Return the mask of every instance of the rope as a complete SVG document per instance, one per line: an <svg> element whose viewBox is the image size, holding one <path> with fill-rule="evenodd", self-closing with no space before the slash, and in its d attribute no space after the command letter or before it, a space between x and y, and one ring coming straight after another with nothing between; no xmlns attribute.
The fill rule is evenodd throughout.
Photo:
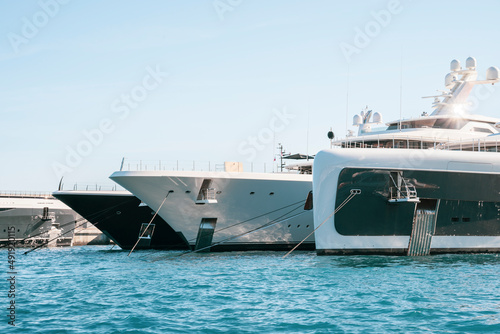
<svg viewBox="0 0 500 334"><path fill-rule="evenodd" d="M77 228L83 226L86 222L85 220L83 223L79 225L74 228L63 233L54 238L49 240L42 244L36 247L31 249L28 251L24 252L24 255L26 255L33 251L46 246L47 245L51 242L55 240L68 233L73 231ZM94 226L96 225L95 223Z"/></svg>
<svg viewBox="0 0 500 334"><path fill-rule="evenodd" d="M241 237L252 233L257 231L271 226L305 213L306 212L302 212L297 214L293 216L287 217L281 220L280 219L296 210L302 206L302 203L301 203L293 209L277 218L267 223L252 230L242 233L238 235L227 238L218 242L202 248L184 253L183 253L178 256L199 252L201 251L221 244ZM287 207L290 206L289 204ZM299 201L302 202L304 201Z"/></svg>
<svg viewBox="0 0 500 334"><path fill-rule="evenodd" d="M74 223L76 224L82 221L83 221L83 223L74 227L74 228L67 231L52 239L47 241L36 247L24 253L24 255L25 255L33 251L41 248L47 245L51 242L57 239L61 236L66 234L80 227L89 220L83 217L82 217L75 220L65 224L61 225L61 227ZM90 219L94 219L105 213L111 209L118 206L122 204L123 203L119 203L119 204L114 205L96 212L90 215L87 215ZM39 233L32 236L27 237L21 240L20 242L24 242L25 240L33 238L42 234L46 233L46 231ZM95 222L97 223L92 223L95 227L100 222ZM110 216L103 218L106 219L110 217Z"/></svg>
<svg viewBox="0 0 500 334"><path fill-rule="evenodd" d="M302 203L305 201L303 200L296 202L282 207L265 213L259 215L243 221L234 224L220 229L216 231L215 232L214 234L233 227L246 223L261 217L266 216L275 212L279 211L297 204ZM196 237L192 239L188 240L188 242L190 242L196 240ZM279 217L275 219L279 219L281 217Z"/></svg>
<svg viewBox="0 0 500 334"><path fill-rule="evenodd" d="M16 242L20 243L24 243L26 240L31 239L46 233L48 231L43 231L33 235L29 235L29 236L22 239L16 239ZM60 227L64 227L73 223L75 223L84 218L78 218L78 219L70 221L70 222L60 225ZM0 249L8 246L8 243L4 244L2 244L0 245Z"/></svg>
<svg viewBox="0 0 500 334"><path fill-rule="evenodd" d="M290 254L297 248L308 238L318 229L328 220L341 209L353 198L357 195L361 193L361 190L357 189L351 189L350 194L330 215L319 225L305 238L298 244L286 254L283 257L283 259L287 257Z"/></svg>
<svg viewBox="0 0 500 334"><path fill-rule="evenodd" d="M135 244L127 256L131 256L130 255L134 250L137 245L153 221L154 219L157 215L159 211L162 207L168 197L168 195L172 192L174 191L170 190L167 194L157 211L156 211L154 215L147 226L137 240Z"/></svg>

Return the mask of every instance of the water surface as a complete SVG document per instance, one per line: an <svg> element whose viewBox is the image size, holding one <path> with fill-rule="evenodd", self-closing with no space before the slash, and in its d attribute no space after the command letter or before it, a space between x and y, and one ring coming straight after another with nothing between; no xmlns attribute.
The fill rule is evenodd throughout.
<svg viewBox="0 0 500 334"><path fill-rule="evenodd" d="M279 333L374 333L395 332L500 333L500 259L498 254L446 255L413 258L386 256L318 256L313 252L295 252L284 260L284 252L236 252L186 255L173 251L136 251L128 258L128 252L106 246L79 247L39 250L24 256L22 249L17 249L16 304L16 327L9 326L5 315L0 327L14 332L41 333L247 333L254 332ZM9 283L4 280L2 309L7 316ZM0 255L4 262L4 276L7 277L7 251L1 250Z"/></svg>

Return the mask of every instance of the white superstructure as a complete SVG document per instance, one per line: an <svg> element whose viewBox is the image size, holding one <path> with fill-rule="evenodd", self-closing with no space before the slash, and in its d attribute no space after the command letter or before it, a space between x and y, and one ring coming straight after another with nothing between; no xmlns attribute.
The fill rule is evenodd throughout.
<svg viewBox="0 0 500 334"><path fill-rule="evenodd" d="M469 112L472 102L469 97L475 85L491 85L499 82L498 67L488 67L485 80L477 80L476 60L470 56L466 62L466 68L462 69L458 60L453 60L450 67L451 71L445 78L445 90L440 90L438 95L423 97L433 99L433 111L429 114L425 112L418 117L393 121L386 123L387 127L375 128L383 123L381 113L366 109L353 117L353 125L358 127L358 135L333 142L332 145L348 148L411 148L416 149L439 148L450 142L467 145L474 145L477 139L499 133L500 118L496 118L470 114Z"/></svg>

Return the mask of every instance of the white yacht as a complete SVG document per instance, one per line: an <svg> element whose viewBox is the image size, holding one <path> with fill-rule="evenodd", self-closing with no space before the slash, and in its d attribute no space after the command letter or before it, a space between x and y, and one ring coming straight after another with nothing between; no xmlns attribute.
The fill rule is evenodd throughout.
<svg viewBox="0 0 500 334"><path fill-rule="evenodd" d="M242 172L241 168L228 169L224 172L167 171L158 169L153 171L138 170L134 171L121 170L112 174L111 178L148 205L156 212L177 232L183 236L194 250L208 250L289 249L306 239L302 245L303 249L315 248L312 232L313 220L312 212L304 209L304 204L312 188L311 161L292 165L288 173L252 173ZM445 83L447 90L434 98L435 111L430 115L423 115L418 118L391 122L380 132L371 127L383 121L380 114L367 111L355 117L355 125L360 127L358 136L331 143L338 147L403 148L414 148L423 149L440 147L451 141L463 140L467 141L498 133L496 125L500 120L476 115L467 115L462 108L473 86L477 84L498 82L498 68L488 68L487 80L477 81L476 62L474 58L468 58L466 62L467 69L462 70L458 61L452 61L452 72L446 76Z"/></svg>
<svg viewBox="0 0 500 334"><path fill-rule="evenodd" d="M312 211L304 210L305 199L312 188L312 178L311 174L288 173L207 172L184 171L120 171L114 173L111 178L146 203L156 212L177 232L185 238L193 250L201 251L208 250L285 250L291 248L304 239L313 231ZM314 249L314 241L311 237L303 243L302 249Z"/></svg>
<svg viewBox="0 0 500 334"><path fill-rule="evenodd" d="M23 246L28 247L46 244L49 246L71 246L73 242L73 230L79 216L71 209L63 203L48 194L39 194L19 192L11 192L7 193L0 193L0 244L15 243L16 246Z"/></svg>
<svg viewBox="0 0 500 334"><path fill-rule="evenodd" d="M317 154L313 168L314 216L316 247L318 254L377 254L426 255L439 253L488 252L500 252L500 157L498 153L469 151L365 149L326 149Z"/></svg>

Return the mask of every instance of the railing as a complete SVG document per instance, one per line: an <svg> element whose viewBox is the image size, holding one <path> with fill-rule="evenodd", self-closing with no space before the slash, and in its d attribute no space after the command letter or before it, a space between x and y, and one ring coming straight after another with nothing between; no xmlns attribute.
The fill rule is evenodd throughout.
<svg viewBox="0 0 500 334"><path fill-rule="evenodd" d="M205 189L202 189L201 194L201 200L215 200L216 198L216 189L214 188L209 188Z"/></svg>
<svg viewBox="0 0 500 334"><path fill-rule="evenodd" d="M133 160L123 159L120 171L198 171L221 172L225 172L225 163L206 161L196 161L176 160L172 161L156 160ZM249 162L251 163L243 162L243 172L261 172L265 173L272 172L279 172L278 161L272 164L267 163ZM288 173L298 173L295 171L291 171Z"/></svg>
<svg viewBox="0 0 500 334"><path fill-rule="evenodd" d="M224 171L224 163L203 162L178 160L174 161L154 160L130 160L124 159L121 168L122 171L160 171L164 170L175 171Z"/></svg>
<svg viewBox="0 0 500 334"><path fill-rule="evenodd" d="M0 192L0 197L9 198L33 198L50 199L54 199L54 197L48 192L34 191L2 191L4 192Z"/></svg>
<svg viewBox="0 0 500 334"><path fill-rule="evenodd" d="M445 150L493 152L499 152L500 149L498 139L486 136L479 138L473 138L455 141L443 138L425 137L418 138L396 135L391 139L372 138L366 141L364 140L356 140L357 137L348 138L333 143L334 147L351 148L377 148L410 149L436 149Z"/></svg>
<svg viewBox="0 0 500 334"><path fill-rule="evenodd" d="M442 149L449 150L469 151L488 152L499 152L499 144L497 138L493 139L494 138L483 137L485 138L478 138L470 140L465 141L451 142L441 145Z"/></svg>
<svg viewBox="0 0 500 334"><path fill-rule="evenodd" d="M96 184L88 183L90 184L82 183L75 183L72 188L72 190L79 191L118 191L125 190L116 184L112 185L106 184L105 185L101 184Z"/></svg>
<svg viewBox="0 0 500 334"><path fill-rule="evenodd" d="M398 189L395 185L394 187L390 187L390 200L407 199L416 199L417 197L417 192L415 186L412 184L407 182L406 179L402 179L403 181L403 187L399 188Z"/></svg>

